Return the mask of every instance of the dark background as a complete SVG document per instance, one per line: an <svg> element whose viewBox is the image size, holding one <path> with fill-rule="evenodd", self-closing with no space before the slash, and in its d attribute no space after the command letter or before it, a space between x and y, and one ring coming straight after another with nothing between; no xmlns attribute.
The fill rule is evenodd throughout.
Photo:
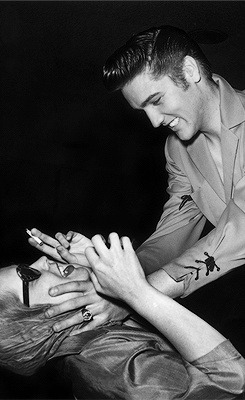
<svg viewBox="0 0 245 400"><path fill-rule="evenodd" d="M138 116L126 103L120 93L108 94L104 88L101 79L101 68L107 57L133 34L152 26L166 23L181 27L188 31L205 30L198 33L203 48L213 64L214 71L222 75L237 88L245 88L245 54L244 50L245 28L245 2L125 1L53 1L5 2L1 1L0 7L1 85L1 142L0 146L1 218L1 242L4 262L34 260L40 254L28 245L25 229L35 227L53 235L57 231L67 232L70 228L90 236L99 232L106 236L112 231L129 235L137 246L151 233L161 213L165 196L166 178L164 171L163 145L167 132L163 128L155 130L144 115ZM214 42L224 38L220 33L229 37L219 43Z"/></svg>
<svg viewBox="0 0 245 400"><path fill-rule="evenodd" d="M165 199L166 178L164 167L163 147L167 131L163 129L154 129L144 115L137 115L126 103L120 93L108 94L104 88L101 79L102 66L108 56L133 34L155 25L172 24L193 33L213 65L213 71L225 77L235 88L245 89L245 3L241 1L200 2L196 1L40 1L0 1L1 103L0 180L1 189L0 202L2 264L24 261L35 261L40 253L28 245L25 229L35 227L52 235L58 231L66 232L70 229L83 233L89 237L100 232L106 237L111 231L117 231L121 235L130 235L136 247L152 232L161 213ZM13 379L12 375L2 374L2 398L66 398L67 394L49 371L31 379L15 378L16 384L7 385ZM41 378L47 383L39 384Z"/></svg>

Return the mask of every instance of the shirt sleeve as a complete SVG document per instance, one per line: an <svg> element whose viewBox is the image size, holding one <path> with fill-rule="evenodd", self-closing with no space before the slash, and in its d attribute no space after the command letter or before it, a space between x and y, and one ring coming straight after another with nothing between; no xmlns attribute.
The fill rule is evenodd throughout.
<svg viewBox="0 0 245 400"><path fill-rule="evenodd" d="M228 394L239 395L245 391L245 360L233 346L228 339L223 342L210 352L193 362L192 365L207 377L207 385L209 384L217 390L217 397L219 392L227 392L227 396L226 399L233 398L228 396Z"/></svg>
<svg viewBox="0 0 245 400"><path fill-rule="evenodd" d="M222 215L216 228L177 258L163 267L163 268L176 282L184 280L184 292L182 297L185 297L199 288L219 278L225 274L245 263L245 214L235 203L232 198Z"/></svg>
<svg viewBox="0 0 245 400"><path fill-rule="evenodd" d="M168 140L165 147L166 167L168 174L168 186L167 191L169 198L163 208L163 212L154 232L136 251L139 259L147 275L148 274L159 269L173 259L181 255L184 251L192 246L200 237L206 221L205 217L192 199L191 194L193 190L189 180L170 155Z"/></svg>

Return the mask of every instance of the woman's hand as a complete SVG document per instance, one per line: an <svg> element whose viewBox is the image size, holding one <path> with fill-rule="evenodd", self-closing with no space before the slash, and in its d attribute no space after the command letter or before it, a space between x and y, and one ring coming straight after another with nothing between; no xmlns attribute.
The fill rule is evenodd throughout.
<svg viewBox="0 0 245 400"><path fill-rule="evenodd" d="M43 244L41 247L33 238L29 238L28 242L34 247L55 259L60 262L77 263L85 266L89 266L87 259L84 254L85 250L88 246L93 246L92 241L80 233L69 231L66 235L61 233L56 233L55 238L52 237L43 233L36 228L32 228L31 231L32 234L42 240Z"/></svg>
<svg viewBox="0 0 245 400"><path fill-rule="evenodd" d="M81 309L82 307L86 307L93 315L93 319L81 329L75 331L70 335L78 334L85 331L97 328L105 324L122 321L130 312L126 305L117 303L107 299L103 296L101 296L95 291L93 283L90 281L73 281L56 286L49 291L50 295L55 296L70 292L81 292L81 296L69 300L49 308L44 315L49 318L64 313L71 310L78 309L78 312L74 315L63 320L53 326L54 331L60 331L69 327L80 324L83 320Z"/></svg>
<svg viewBox="0 0 245 400"><path fill-rule="evenodd" d="M100 235L95 235L92 239L93 247L86 247L85 254L93 270L93 274L91 274L91 278L97 291L106 295L128 302L133 298L141 286L146 284L144 273L129 238L123 236L120 240L117 233L111 233L109 236L110 248L107 247Z"/></svg>

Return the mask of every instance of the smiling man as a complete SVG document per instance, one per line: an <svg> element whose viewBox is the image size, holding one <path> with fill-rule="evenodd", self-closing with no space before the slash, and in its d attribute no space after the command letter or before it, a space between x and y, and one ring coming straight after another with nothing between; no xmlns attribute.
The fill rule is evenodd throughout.
<svg viewBox="0 0 245 400"><path fill-rule="evenodd" d="M179 296L186 298L181 300L185 305L189 294L195 293L188 299L196 312L202 312L203 316L236 341L244 355L244 307L245 301L242 287L244 280L245 244L245 92L234 90L225 79L213 73L209 62L196 42L180 29L168 25L149 29L136 35L109 57L103 68L104 84L109 91L119 90L134 109L143 110L155 128L168 127L162 133L168 133L165 146L166 168L169 176L167 192L169 197L155 231L137 250L137 255L148 277L148 281L161 291L174 297ZM211 227L208 232L204 227L207 221Z"/></svg>
<svg viewBox="0 0 245 400"><path fill-rule="evenodd" d="M169 127L169 133L165 146L166 168L169 175L167 192L169 196L156 230L136 252L147 274L158 272L148 278L161 288L163 269L177 282L182 282L179 293L185 296L245 262L245 205L243 201L243 191L245 187L244 171L245 95L241 92L236 91L220 76L212 74L209 62L198 45L183 30L169 26L161 26L140 33L134 36L108 59L103 70L105 87L111 91L120 90L131 106L135 109L144 111L154 127ZM207 219L214 227L210 233L199 241Z"/></svg>
<svg viewBox="0 0 245 400"><path fill-rule="evenodd" d="M184 77L188 87L186 88L181 85L176 85L170 77L165 75L155 79L152 75L151 69L148 67L122 88L122 93L131 106L135 109L140 110L144 110L152 125L156 128L162 125L171 129L182 140L189 140L193 138L198 131L203 131L209 138L211 132L219 132L220 128L219 123L219 97L216 85L206 84L205 79L201 80L201 76L197 62L192 57L186 56L183 62L183 69Z"/></svg>
<svg viewBox="0 0 245 400"><path fill-rule="evenodd" d="M147 30L136 35L109 57L103 69L104 84L109 91L121 91L125 98L134 109L144 111L154 127L162 129L164 134L168 133L165 146L166 168L169 175L167 192L169 197L155 231L137 250L137 255L151 285L170 297L180 297L184 305L189 297L192 309L212 324L235 343L241 353L245 354L244 336L245 332L244 312L245 298L244 284L245 242L245 94L232 88L226 80L212 73L209 62L198 45L182 30L168 25ZM73 250L78 233L74 237L67 235L64 244L63 259L70 252L67 262L72 262L71 253L76 252L83 261L85 247L89 245L88 239L82 241L77 251ZM44 243L39 249L57 258L56 248L60 243L38 231L32 230ZM71 308L73 304L65 303L51 309L54 315ZM76 289L74 284L56 287L57 295ZM69 320L61 322L60 330L70 325ZM207 232L206 221L210 223L211 229ZM30 239L32 246L39 247L35 242Z"/></svg>

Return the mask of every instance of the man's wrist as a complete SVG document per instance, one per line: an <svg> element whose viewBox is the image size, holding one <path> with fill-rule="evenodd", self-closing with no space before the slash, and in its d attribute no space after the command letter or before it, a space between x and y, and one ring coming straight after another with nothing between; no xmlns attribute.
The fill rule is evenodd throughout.
<svg viewBox="0 0 245 400"><path fill-rule="evenodd" d="M174 298L181 296L184 292L184 281L177 282L177 281L162 268L157 271L147 276L147 280L149 284L159 291L168 296Z"/></svg>

